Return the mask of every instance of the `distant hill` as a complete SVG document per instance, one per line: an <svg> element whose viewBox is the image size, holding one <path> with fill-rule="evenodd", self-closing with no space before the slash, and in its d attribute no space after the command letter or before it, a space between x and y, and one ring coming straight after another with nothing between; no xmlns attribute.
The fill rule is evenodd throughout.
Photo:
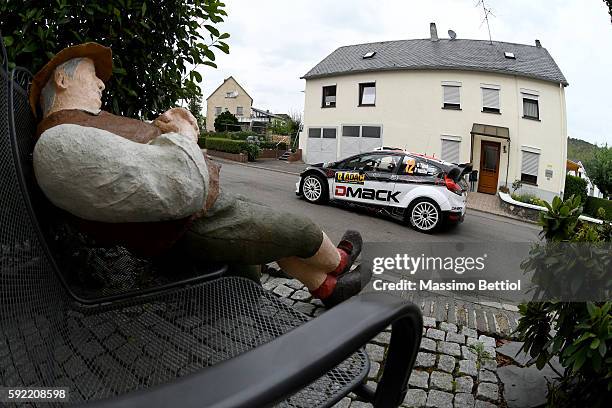
<svg viewBox="0 0 612 408"><path fill-rule="evenodd" d="M574 162L581 161L583 164L591 158L594 152L598 148L596 145L580 139L575 139L570 137L568 138L567 159L574 161Z"/></svg>

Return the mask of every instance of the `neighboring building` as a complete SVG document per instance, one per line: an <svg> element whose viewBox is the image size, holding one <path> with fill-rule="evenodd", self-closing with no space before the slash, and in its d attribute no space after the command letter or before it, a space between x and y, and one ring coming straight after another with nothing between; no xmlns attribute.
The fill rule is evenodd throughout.
<svg viewBox="0 0 612 408"><path fill-rule="evenodd" d="M599 190L595 184L590 180L586 174L586 171L581 161L575 162L567 159L567 174L568 174L584 179L587 183L587 194L592 197L603 198L603 194Z"/></svg>
<svg viewBox="0 0 612 408"><path fill-rule="evenodd" d="M471 162L478 173L478 191L495 194L499 186L509 185L516 179L523 179L523 191L533 193L548 200L564 189L567 141L565 87L569 84L553 59L537 39L535 46L476 40L438 39L434 23L430 39L391 41L340 47L303 76L305 80L304 130L299 137L306 162L330 161L383 146L394 146L457 163Z"/></svg>
<svg viewBox="0 0 612 408"><path fill-rule="evenodd" d="M268 126L274 119L285 120L281 116L273 114L268 110L264 110L252 107L253 99L239 83L230 75L217 89L211 93L207 100L206 131L214 131L214 124L215 118L223 112L228 111L236 116L241 126L242 130L252 130L264 134Z"/></svg>
<svg viewBox="0 0 612 408"><path fill-rule="evenodd" d="M208 96L207 101L206 131L214 131L214 124L215 118L223 112L228 111L235 115L241 124L245 124L250 128L251 119L250 121L253 99L237 81L231 75L216 89Z"/></svg>

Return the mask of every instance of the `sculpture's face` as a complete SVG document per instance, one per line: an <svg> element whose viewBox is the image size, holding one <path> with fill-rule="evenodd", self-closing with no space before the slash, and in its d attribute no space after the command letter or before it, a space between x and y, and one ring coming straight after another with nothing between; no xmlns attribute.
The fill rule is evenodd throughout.
<svg viewBox="0 0 612 408"><path fill-rule="evenodd" d="M99 110L102 104L101 100L103 91L105 88L103 81L96 77L95 66L92 60L88 58L84 58L77 67L73 78L66 78L65 87L66 85L67 96L78 99L80 103L84 105L83 108L90 109Z"/></svg>

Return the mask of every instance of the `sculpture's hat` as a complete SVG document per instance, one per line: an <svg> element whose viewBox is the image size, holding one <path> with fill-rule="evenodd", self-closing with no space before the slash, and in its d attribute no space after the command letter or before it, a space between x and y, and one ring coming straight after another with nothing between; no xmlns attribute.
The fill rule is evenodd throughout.
<svg viewBox="0 0 612 408"><path fill-rule="evenodd" d="M36 115L40 94L43 88L53 73L56 67L69 60L75 58L89 58L93 60L95 67L97 77L105 82L112 76L112 53L111 49L94 42L90 42L66 48L57 53L33 78L29 93L29 100L32 111Z"/></svg>

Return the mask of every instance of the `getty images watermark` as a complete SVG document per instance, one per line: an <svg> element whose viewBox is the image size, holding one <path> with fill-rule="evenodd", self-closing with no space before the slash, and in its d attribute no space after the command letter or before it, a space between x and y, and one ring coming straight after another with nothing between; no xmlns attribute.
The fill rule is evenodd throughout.
<svg viewBox="0 0 612 408"><path fill-rule="evenodd" d="M364 245L362 262L372 269L373 277L369 289L377 291L412 292L425 291L472 295L476 297L492 297L499 301L515 303L534 300L597 301L610 299L612 276L610 269L611 245L580 244L514 243L503 242L457 243L416 243L408 242L399 244L387 243L368 243Z"/></svg>
<svg viewBox="0 0 612 408"><path fill-rule="evenodd" d="M374 275L379 275L390 272L406 273L413 275L420 273L434 272L438 271L462 275L467 272L481 272L485 270L488 253L478 257L464 256L427 256L423 253L415 257L406 253L388 257L375 257L372 261L372 270ZM452 291L456 292L463 291L521 291L521 280L512 281L508 280L494 280L480 279L476 281L458 281L454 278L449 281L443 281L431 279L420 279L416 280L402 279L398 282L386 281L382 279L375 279L372 286L376 290L401 290L414 291L418 290L437 291Z"/></svg>

